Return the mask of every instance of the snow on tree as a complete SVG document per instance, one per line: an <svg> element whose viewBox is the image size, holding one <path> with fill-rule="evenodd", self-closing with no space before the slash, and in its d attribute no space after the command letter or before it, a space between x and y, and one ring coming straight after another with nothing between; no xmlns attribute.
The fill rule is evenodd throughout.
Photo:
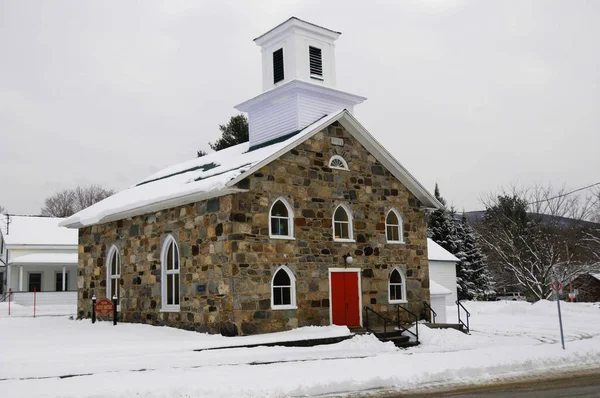
<svg viewBox="0 0 600 398"><path fill-rule="evenodd" d="M458 299L471 299L491 293L491 280L486 263L475 232L469 225L465 217L458 218L453 208L448 209L444 198L440 195L437 183L434 193L437 200L445 206L437 210L430 215L428 221L428 237L457 257L461 261L456 265L457 285Z"/></svg>

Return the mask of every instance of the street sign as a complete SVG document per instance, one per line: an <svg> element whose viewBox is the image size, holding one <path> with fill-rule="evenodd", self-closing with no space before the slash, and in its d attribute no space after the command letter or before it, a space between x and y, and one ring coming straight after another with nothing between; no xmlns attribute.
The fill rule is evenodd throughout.
<svg viewBox="0 0 600 398"><path fill-rule="evenodd" d="M112 313L113 313L114 307L113 309L113 304L111 300L107 298L102 298L96 302L95 309L96 313L97 313L101 316L106 316Z"/></svg>
<svg viewBox="0 0 600 398"><path fill-rule="evenodd" d="M569 295L569 299L575 299L576 297L576 293L574 292L570 292Z"/></svg>
<svg viewBox="0 0 600 398"><path fill-rule="evenodd" d="M552 289L554 290L558 290L558 291L562 290L563 286L561 282L553 282L552 285Z"/></svg>

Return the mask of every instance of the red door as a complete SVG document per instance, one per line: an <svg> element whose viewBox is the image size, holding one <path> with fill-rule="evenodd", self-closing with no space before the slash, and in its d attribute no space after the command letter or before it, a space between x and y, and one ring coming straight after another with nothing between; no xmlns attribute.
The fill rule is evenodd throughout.
<svg viewBox="0 0 600 398"><path fill-rule="evenodd" d="M358 272L331 272L332 319L332 323L338 325L345 325L351 327L360 327L360 321L359 295L358 280Z"/></svg>

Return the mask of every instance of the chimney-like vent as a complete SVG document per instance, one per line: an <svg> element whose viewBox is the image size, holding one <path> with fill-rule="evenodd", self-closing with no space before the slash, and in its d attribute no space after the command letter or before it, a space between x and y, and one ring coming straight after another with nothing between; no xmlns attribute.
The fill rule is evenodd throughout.
<svg viewBox="0 0 600 398"><path fill-rule="evenodd" d="M321 49L315 47L309 46L310 71L310 76L316 76L321 77L323 76L322 53Z"/></svg>
<svg viewBox="0 0 600 398"><path fill-rule="evenodd" d="M273 65L274 79L274 83L284 80L284 68L283 53L283 49L280 49L274 52L273 53Z"/></svg>

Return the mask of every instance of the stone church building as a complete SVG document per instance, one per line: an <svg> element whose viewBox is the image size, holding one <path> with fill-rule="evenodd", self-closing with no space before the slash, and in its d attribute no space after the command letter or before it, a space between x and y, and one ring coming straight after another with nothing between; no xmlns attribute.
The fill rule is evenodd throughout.
<svg viewBox="0 0 600 398"><path fill-rule="evenodd" d="M121 321L146 323L228 335L273 332L302 326L338 324L355 327L363 325L363 307L395 317L397 304L421 314L423 301L429 301L429 288L425 212L440 207L439 202L353 117L353 108L366 98L336 89L334 43L340 33L294 18L290 19L254 40L262 51L263 93L235 107L248 115L250 141L163 169L136 185L118 193L66 219L61 225L79 229L78 317L91 317L93 294L99 298L118 296Z"/></svg>

